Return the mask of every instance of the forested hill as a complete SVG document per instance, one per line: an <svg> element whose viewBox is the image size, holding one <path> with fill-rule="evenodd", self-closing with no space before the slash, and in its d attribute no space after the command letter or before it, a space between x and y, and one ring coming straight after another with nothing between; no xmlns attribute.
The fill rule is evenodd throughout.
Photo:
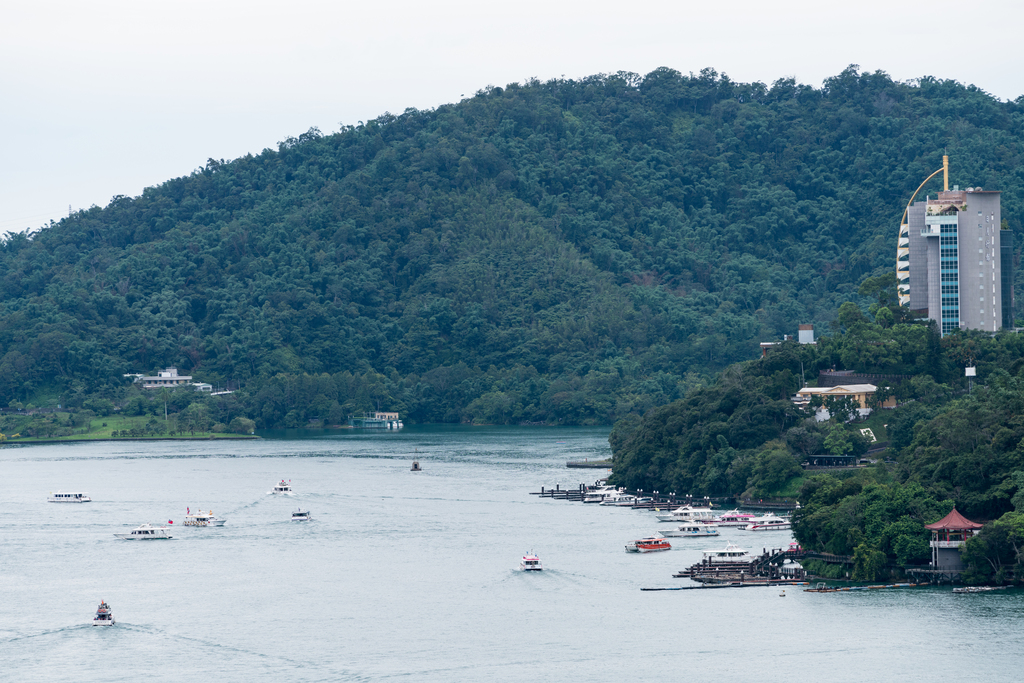
<svg viewBox="0 0 1024 683"><path fill-rule="evenodd" d="M928 77L910 85L851 67L816 89L783 78L772 85L735 83L710 69L689 77L663 67L643 77L628 73L494 87L432 111L407 110L325 136L315 129L270 149L229 162L211 160L195 173L73 215L36 232L6 238L0 256L0 405L14 401L79 405L89 395L127 401L126 372L150 373L169 364L210 383L237 382L245 388L232 408L267 426L335 420L372 405L396 409L413 421L604 422L674 400L710 373L757 353L757 344L812 321L822 330L863 277L892 267L898 219L911 191L950 154L953 182L1001 191L1009 228L1020 233L1024 100L1004 104L975 88Z"/></svg>

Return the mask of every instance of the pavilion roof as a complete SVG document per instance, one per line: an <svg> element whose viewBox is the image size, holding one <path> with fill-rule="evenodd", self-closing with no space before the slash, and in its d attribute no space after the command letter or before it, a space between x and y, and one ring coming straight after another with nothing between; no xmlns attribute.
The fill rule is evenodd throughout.
<svg viewBox="0 0 1024 683"><path fill-rule="evenodd" d="M926 529L933 530L972 530L981 528L985 525L970 521L964 517L954 508L952 511L939 521L925 526Z"/></svg>

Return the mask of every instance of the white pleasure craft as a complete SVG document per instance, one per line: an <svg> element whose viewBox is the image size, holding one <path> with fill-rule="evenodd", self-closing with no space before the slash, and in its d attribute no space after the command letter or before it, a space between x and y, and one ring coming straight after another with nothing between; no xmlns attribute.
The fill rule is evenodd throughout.
<svg viewBox="0 0 1024 683"><path fill-rule="evenodd" d="M183 525L188 526L206 527L213 526L223 526L226 520L214 517L212 510L204 512L200 510L195 513L188 513L185 518Z"/></svg>
<svg viewBox="0 0 1024 683"><path fill-rule="evenodd" d="M710 508L701 508L685 505L669 513L657 515L657 520L665 522L701 522L708 523L712 522L714 516Z"/></svg>
<svg viewBox="0 0 1024 683"><path fill-rule="evenodd" d="M712 525L695 522L680 525L674 529L663 531L659 530L660 534L666 537L705 537L718 536L719 532L716 526Z"/></svg>
<svg viewBox="0 0 1024 683"><path fill-rule="evenodd" d="M303 511L300 507L297 511L292 513L291 518L292 521L302 522L305 521L311 521L311 516L308 510Z"/></svg>
<svg viewBox="0 0 1024 683"><path fill-rule="evenodd" d="M101 601L93 621L93 626L111 626L115 624L115 621L112 615L112 611L105 601Z"/></svg>
<svg viewBox="0 0 1024 683"><path fill-rule="evenodd" d="M752 519L745 529L749 531L766 531L789 530L792 528L790 519L777 516L773 514L770 514Z"/></svg>
<svg viewBox="0 0 1024 683"><path fill-rule="evenodd" d="M144 524L125 534L113 534L118 538L125 540L168 540L172 538L166 527L155 527L149 524Z"/></svg>
<svg viewBox="0 0 1024 683"><path fill-rule="evenodd" d="M278 484L274 485L273 489L270 493L274 494L285 495L293 495L293 490L291 486L290 480L286 482L283 478Z"/></svg>
<svg viewBox="0 0 1024 683"><path fill-rule="evenodd" d="M70 492L66 493L58 491L57 493L49 493L48 502L77 503L91 502L91 499L87 493L81 492Z"/></svg>
<svg viewBox="0 0 1024 683"><path fill-rule="evenodd" d="M538 556L537 556L531 552L525 555L520 562L519 569L522 571L541 571L543 568Z"/></svg>
<svg viewBox="0 0 1024 683"><path fill-rule="evenodd" d="M703 552L703 559L713 564L718 563L743 563L750 562L756 558L747 551L729 542L725 549Z"/></svg>

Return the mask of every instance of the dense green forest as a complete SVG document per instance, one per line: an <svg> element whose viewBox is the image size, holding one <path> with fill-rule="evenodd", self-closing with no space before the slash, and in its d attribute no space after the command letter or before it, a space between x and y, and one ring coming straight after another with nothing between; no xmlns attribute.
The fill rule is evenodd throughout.
<svg viewBox="0 0 1024 683"><path fill-rule="evenodd" d="M762 359L730 366L709 385L690 392L684 399L620 421L613 428L614 482L647 490L682 491L698 495L792 496L802 504L794 515L794 534L808 548L855 557L854 578L880 579L891 567L927 563L930 553L925 525L936 521L955 507L969 518L989 523L964 552L970 566L968 581L1024 581L1024 339L1017 333L958 332L940 339L933 323L895 319L906 314L895 305L894 277L869 278L859 291L881 295L866 314L854 304L844 303L837 316L838 333L807 346L788 341ZM812 415L816 407L799 408L786 399L798 388L800 374L833 367L905 376L883 394L897 397L896 409L877 409L867 422L844 423L843 405L830 406L833 418L819 423ZM811 454L860 455L870 446L858 431L868 425L885 434L888 443L875 466L841 471L805 471L800 464ZM965 366L977 366L977 383L963 378Z"/></svg>
<svg viewBox="0 0 1024 683"><path fill-rule="evenodd" d="M928 77L906 84L852 67L816 88L783 78L772 84L737 83L711 69L686 76L670 69L488 87L463 101L428 111L409 110L325 135L316 130L230 162L211 160L192 174L3 240L0 250L0 404L82 407L89 398L110 400L119 409L139 398L123 375L174 366L204 382L243 387L230 401L212 401L222 423L243 415L265 427L336 423L352 412L377 407L399 410L409 422L609 423L678 400L730 364L756 356L758 342L794 332L800 322L826 330L843 301L854 299L859 281L892 268L899 216L910 192L950 153L953 181L1002 191L1007 227L1020 235L1024 101L1001 102L975 87ZM781 434L794 418L779 404L749 408L771 412Z"/></svg>

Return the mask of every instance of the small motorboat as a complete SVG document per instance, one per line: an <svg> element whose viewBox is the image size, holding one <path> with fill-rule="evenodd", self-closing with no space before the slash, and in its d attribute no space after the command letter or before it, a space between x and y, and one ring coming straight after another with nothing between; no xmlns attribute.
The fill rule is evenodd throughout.
<svg viewBox="0 0 1024 683"><path fill-rule="evenodd" d="M57 493L49 493L48 502L69 503L78 503L91 502L91 499L87 493L81 492L67 492L67 493L58 491Z"/></svg>
<svg viewBox="0 0 1024 683"><path fill-rule="evenodd" d="M214 517L212 510L205 512L200 510L195 513L188 512L182 525L187 526L207 527L210 526L223 526L226 520Z"/></svg>
<svg viewBox="0 0 1024 683"><path fill-rule="evenodd" d="M295 512L293 512L291 516L291 520L295 522L300 522L311 521L311 513L307 510L303 510L300 508Z"/></svg>
<svg viewBox="0 0 1024 683"><path fill-rule="evenodd" d="M519 568L522 571L541 571L543 568L538 556L536 556L532 551L525 555L524 555L520 563Z"/></svg>
<svg viewBox="0 0 1024 683"><path fill-rule="evenodd" d="M112 611L109 606L105 601L101 601L93 621L93 626L111 626L115 624L115 621L112 615Z"/></svg>
<svg viewBox="0 0 1024 683"><path fill-rule="evenodd" d="M274 485L273 489L271 492L272 494L283 495L293 495L293 490L290 483L290 480L286 482L283 478L278 484Z"/></svg>
<svg viewBox="0 0 1024 683"><path fill-rule="evenodd" d="M635 552L642 553L671 550L671 545L665 538L659 537L646 537L648 538L639 539L626 544L625 548L626 552Z"/></svg>
<svg viewBox="0 0 1024 683"><path fill-rule="evenodd" d="M706 524L695 522L680 525L674 529L659 532L662 536L671 537L702 537L719 536L719 531L715 525Z"/></svg>
<svg viewBox="0 0 1024 683"><path fill-rule="evenodd" d="M113 534L118 538L125 540L169 540L173 537L168 533L169 529L165 527L155 527L149 524L144 524L134 529L130 533L124 534Z"/></svg>
<svg viewBox="0 0 1024 683"><path fill-rule="evenodd" d="M421 467L418 461L419 460L414 460L411 467L411 471L417 472L422 471Z"/></svg>

